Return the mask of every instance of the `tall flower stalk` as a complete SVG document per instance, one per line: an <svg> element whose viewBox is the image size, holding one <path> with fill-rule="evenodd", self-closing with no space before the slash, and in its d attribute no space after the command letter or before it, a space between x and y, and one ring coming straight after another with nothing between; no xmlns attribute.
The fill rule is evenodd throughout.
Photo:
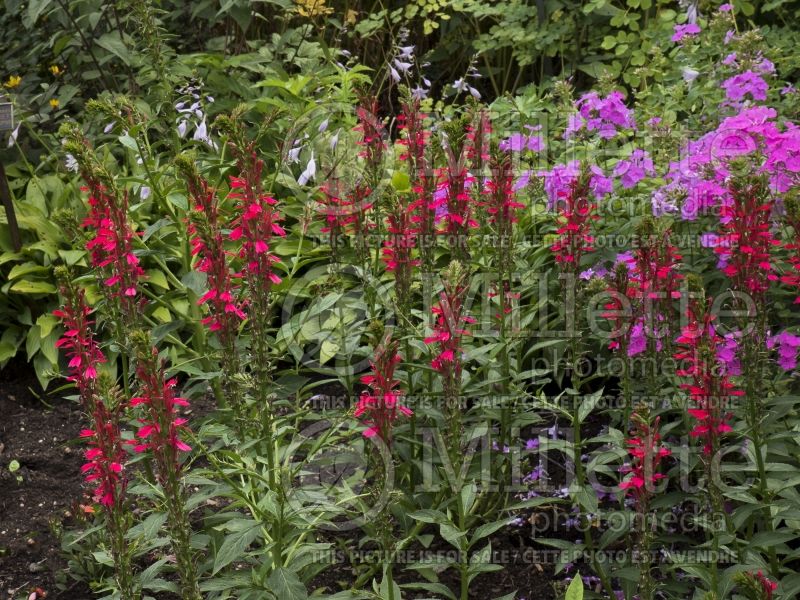
<svg viewBox="0 0 800 600"><path fill-rule="evenodd" d="M394 472L391 464L394 425L401 415L408 417L413 415L412 411L402 404L402 395L399 389L400 383L395 377L395 368L401 361L398 351L398 343L387 334L379 346L375 348L373 359L370 361L371 373L360 378L367 387L362 393L354 414L368 427L362 432L365 437L376 441L372 446L372 455L376 481L373 487L373 506L381 502L381 496L392 489L394 482L390 480ZM383 552L384 572L388 587L390 600L394 599L393 558L396 544L391 513L391 506L387 504L376 517L376 528Z"/></svg>
<svg viewBox="0 0 800 600"><path fill-rule="evenodd" d="M667 476L659 472L661 461L672 453L661 442L658 417L651 423L638 414L633 414L633 427L626 442L631 462L622 468L622 472L628 475L619 486L633 502L636 511L638 535L637 553L639 558L640 575L638 594L642 600L650 600L654 597L655 589L651 571L652 563L651 555L652 535L649 519L651 502L656 490L657 482Z"/></svg>
<svg viewBox="0 0 800 600"><path fill-rule="evenodd" d="M413 413L409 408L401 404L402 396L398 389L401 383L394 378L396 366L401 362L401 358L398 354L398 342L387 336L379 346L375 349L373 358L370 362L371 373L362 377L360 381L368 387L361 395L354 416L360 419L367 427L362 434L368 438L377 437L388 447L392 447L392 433L395 421L402 415L410 417Z"/></svg>
<svg viewBox="0 0 800 600"><path fill-rule="evenodd" d="M736 159L727 164L731 172L720 209L720 242L715 249L722 270L729 280L736 295L736 306L745 316L738 329L747 334L742 336L740 353L743 370L743 389L746 400L746 419L758 473L757 494L763 501L768 498L768 486L766 470L766 441L762 426L764 414L764 373L767 367L765 348L767 344L767 292L772 282L778 280L772 256L772 248L781 243L773 237L771 218L774 204L768 177L764 174L752 174L750 161ZM772 574L777 576L779 567L774 548L769 549ZM768 507L764 507L763 521L767 529L772 530L773 520Z"/></svg>
<svg viewBox="0 0 800 600"><path fill-rule="evenodd" d="M197 271L207 274L208 290L196 303L208 306L208 315L200 321L212 332L216 334L220 344L224 391L223 406L231 406L237 415L242 416L244 397L239 375L241 366L236 342L240 325L246 319L245 304L240 298L240 274L231 271L232 253L226 249L226 237L223 231L225 224L221 214L217 194L199 174L193 160L186 156L181 156L175 161L185 180L193 206L189 216L189 230L192 256L197 257Z"/></svg>
<svg viewBox="0 0 800 600"><path fill-rule="evenodd" d="M90 419L90 427L82 429L80 435L88 447L85 453L86 463L80 468L86 482L93 486L93 498L102 506L105 517L111 554L114 565L114 577L122 600L138 600L141 595L134 582L131 550L124 536L132 524L132 514L126 504L127 475L124 466L127 458L120 429L122 402L114 402L110 408L104 399L114 400L116 395L105 385L100 384L97 367L106 361L95 339L90 317L91 311L86 302L83 290L73 283L66 269L59 267L56 274L60 282L60 293L64 302L63 307L53 312L63 323L65 331L55 345L67 352L69 373L67 379L75 384L79 392L83 409Z"/></svg>
<svg viewBox="0 0 800 600"><path fill-rule="evenodd" d="M699 298L690 299L686 317L686 323L676 341L678 347L674 357L684 367L676 373L684 380L679 387L687 392L691 401L691 407L685 412L696 421L689 434L702 442L702 460L706 477L706 487L710 511L712 517L710 525L714 552L719 550L720 519L725 517L722 492L719 488L719 461L722 436L733 430L729 423L732 416L730 409L734 399L744 394L731 383L727 366L723 358L727 348L726 340L717 333L713 323L714 317L710 310L710 304L702 293L702 284L693 277L691 281ZM716 590L718 585L718 568L715 560L711 567L712 577L712 590ZM725 518L727 530L732 531L730 521Z"/></svg>
<svg viewBox="0 0 800 600"><path fill-rule="evenodd" d="M417 238L417 229L413 221L413 215L410 207L403 195L399 194L390 201L387 211L387 237L384 243L383 254L383 259L386 265L386 270L394 274L395 286L395 292L399 319L408 319L411 297L411 286L415 267L419 266L420 260L416 258L414 254Z"/></svg>
<svg viewBox="0 0 800 600"><path fill-rule="evenodd" d="M434 266L436 241L438 233L436 227L437 209L434 194L436 187L436 178L432 170L429 141L430 132L425 128L426 115L420 111L420 100L409 96L402 102L402 111L398 118L399 126L402 136L398 143L406 147L406 151L400 154L400 160L407 163L411 190L414 198L408 209L413 214L412 220L416 225L421 265L426 273L432 272Z"/></svg>
<svg viewBox="0 0 800 600"><path fill-rule="evenodd" d="M474 177L468 172L469 152L467 125L464 119L457 119L446 125L443 143L446 166L438 171L437 192L434 196L434 205L443 222L442 232L446 237L453 260L464 262L469 259L469 239L471 230L478 227L474 212L474 202L468 187L474 183Z"/></svg>
<svg viewBox="0 0 800 600"><path fill-rule="evenodd" d="M137 349L137 363L136 374L139 385L138 395L130 400L131 408L142 406L142 415L139 419L140 424L135 439L129 442L137 453L148 453L156 467L155 476L163 494L163 501L166 508L169 531L181 581L181 596L188 600L200 600L202 596L199 590L195 555L191 545L191 529L186 508L186 493L182 480L184 470L180 457L182 453L192 451L182 438L186 429L186 419L178 415L177 407L187 407L189 402L175 394L176 379L166 379L157 349L150 344L149 336L142 332L135 332L134 339Z"/></svg>
<svg viewBox="0 0 800 600"><path fill-rule="evenodd" d="M104 308L110 319L121 355L124 389L128 390L131 349L127 347L126 340L130 339L130 334L139 324L141 317L141 303L138 294L140 281L144 276L144 271L134 250L135 235L128 220L128 198L126 192L119 190L113 177L98 159L89 142L76 123L67 123L59 130L64 139L64 149L75 158L80 173L87 185L89 213L81 225L90 235L85 247L89 252L92 266L96 269L100 282L100 289L106 300Z"/></svg>
<svg viewBox="0 0 800 600"><path fill-rule="evenodd" d="M465 328L467 324L475 323L475 319L466 314L465 300L469 287L468 273L461 263L452 261L443 276L444 289L439 293L439 304L431 309L434 317L433 334L425 339L423 343L434 347L435 355L431 362L432 368L438 373L442 383L443 393L443 411L446 421L448 445L452 460L461 454L462 436L463 431L460 393L463 368L463 351L462 340L464 336L469 334Z"/></svg>
<svg viewBox="0 0 800 600"><path fill-rule="evenodd" d="M272 313L272 286L281 282L275 267L278 259L271 249L272 240L276 237L285 237L285 232L279 223L283 219L276 207L277 201L264 191L262 183L264 162L257 154L255 142L247 140L237 112L231 116L218 118L217 123L228 136L228 145L236 160L239 176L231 178L231 197L235 199L237 215L232 224L230 239L240 243L239 256L243 260L242 277L247 305L247 327L250 333L251 355L250 363L254 378L254 393L255 405L259 411L263 436L265 441L270 484L274 486L276 474L275 451L273 438L274 418L272 387L272 364L273 358L270 345L270 336Z"/></svg>

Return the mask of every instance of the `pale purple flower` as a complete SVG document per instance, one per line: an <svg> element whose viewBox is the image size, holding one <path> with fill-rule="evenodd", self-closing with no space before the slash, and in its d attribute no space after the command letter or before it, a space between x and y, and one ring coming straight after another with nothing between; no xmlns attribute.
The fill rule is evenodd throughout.
<svg viewBox="0 0 800 600"><path fill-rule="evenodd" d="M627 159L620 160L614 169L613 174L616 177L620 177L621 184L623 188L628 189L635 187L637 183L646 177L655 175L654 165L649 153L641 149L636 148Z"/></svg>
<svg viewBox="0 0 800 600"><path fill-rule="evenodd" d="M688 67L682 67L682 78L688 83L692 82L699 76L700 72L695 69Z"/></svg>
<svg viewBox="0 0 800 600"><path fill-rule="evenodd" d="M797 367L798 355L798 349L800 349L800 336L795 335L787 331L782 332L767 339L767 347L772 350L777 344L778 350L778 364L786 371L791 371Z"/></svg>
<svg viewBox="0 0 800 600"><path fill-rule="evenodd" d="M22 123L18 123L16 127L12 131L9 136L8 145L7 147L9 148L13 147L17 140L21 124Z"/></svg>
<svg viewBox="0 0 800 600"><path fill-rule="evenodd" d="M606 194L610 194L613 190L613 179L606 176L598 166L592 165L590 169L592 176L589 182L589 186L595 196L598 200L603 198Z"/></svg>
<svg viewBox="0 0 800 600"><path fill-rule="evenodd" d="M298 179L298 184L304 185L310 180L315 179L316 171L316 164L314 156L313 151L312 151L310 159L305 169Z"/></svg>
<svg viewBox="0 0 800 600"><path fill-rule="evenodd" d="M412 89L411 94L413 99L420 101L426 99L428 94L428 90L418 85Z"/></svg>
<svg viewBox="0 0 800 600"><path fill-rule="evenodd" d="M729 12L733 11L733 5L729 3L725 3L720 6L718 10L721 12Z"/></svg>

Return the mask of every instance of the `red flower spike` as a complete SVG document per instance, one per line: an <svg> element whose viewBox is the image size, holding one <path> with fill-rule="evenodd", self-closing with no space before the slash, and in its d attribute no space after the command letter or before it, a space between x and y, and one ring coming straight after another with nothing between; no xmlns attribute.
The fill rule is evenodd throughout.
<svg viewBox="0 0 800 600"><path fill-rule="evenodd" d="M725 340L715 330L713 323L714 317L704 304L694 301L690 305L687 311L687 323L677 340L678 349L674 355L675 360L686 367L677 372L685 381L680 387L687 391L694 406L687 411L696 421L690 435L703 441L703 454L708 457L714 454L719 448L721 436L732 430L729 421L732 415L724 409L734 397L741 396L743 392L734 388L719 356L720 349L725 345Z"/></svg>
<svg viewBox="0 0 800 600"><path fill-rule="evenodd" d="M192 449L180 438L181 432L185 430L186 419L178 417L176 406L188 406L188 402L183 398L176 396L174 389L177 384L175 379L165 380L163 368L159 363L157 348L152 348L150 352L141 353L138 360L136 372L140 387L139 396L131 400L131 406L144 406L144 416L139 419L140 426L136 434L136 439L128 442L136 452L152 452L159 468L159 478L163 479L170 473L180 472L179 452L187 452Z"/></svg>
<svg viewBox="0 0 800 600"><path fill-rule="evenodd" d="M556 214L556 231L557 239L551 246L551 250L555 256L555 261L563 270L577 274L583 257L587 254L594 251L594 239L591 233L591 223L599 218L595 211L597 207L589 186L589 178L584 174L570 182L568 191L561 196L555 204Z"/></svg>
<svg viewBox="0 0 800 600"><path fill-rule="evenodd" d="M660 419L656 418L652 425L648 424L640 415L634 414L632 418L634 426L626 443L630 457L630 464L623 467L620 472L630 475L618 486L633 498L638 510L646 510L651 496L655 490L656 483L667 476L659 472L660 465L663 459L671 454L670 450L662 445L660 435L658 430Z"/></svg>
<svg viewBox="0 0 800 600"><path fill-rule="evenodd" d="M398 391L399 381L394 379L394 373L396 366L401 360L397 353L398 343L387 338L375 351L374 357L370 362L372 373L361 378L361 382L367 385L368 389L363 392L358 402L354 416L360 419L368 428L362 433L366 437L379 437L387 446L391 446L393 425L400 415L409 416L413 414L409 408L401 404L402 397Z"/></svg>

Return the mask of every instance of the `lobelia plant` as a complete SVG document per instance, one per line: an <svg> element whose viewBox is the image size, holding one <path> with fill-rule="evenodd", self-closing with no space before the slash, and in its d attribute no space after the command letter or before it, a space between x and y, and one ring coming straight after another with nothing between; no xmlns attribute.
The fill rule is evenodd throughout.
<svg viewBox="0 0 800 600"><path fill-rule="evenodd" d="M65 349L68 358L69 380L74 383L79 393L83 410L90 420L90 427L82 430L79 435L89 447L85 452L86 462L81 469L86 481L94 487L93 498L102 506L114 567L114 577L122 600L138 600L142 594L135 584L131 548L124 536L134 520L126 501L128 476L124 469L127 461L121 430L123 404L107 383L101 382L97 368L106 361L92 330L91 310L87 304L83 290L74 284L66 268L60 267L55 271L60 281L60 293L64 302L63 307L52 313L63 322L65 331L55 346Z"/></svg>
<svg viewBox="0 0 800 600"><path fill-rule="evenodd" d="M152 345L149 335L143 332L133 332L133 342L136 348L136 377L139 384L138 395L130 399L130 408L142 407L136 438L128 442L137 453L145 453L155 464L155 482L160 488L162 501L166 509L168 527L181 583L181 596L188 600L198 600L202 598L199 587L195 552L192 547L192 533L186 506L186 492L183 482L184 468L180 458L181 454L192 450L182 439L185 434L187 419L178 416L177 407L188 407L188 401L176 395L175 390L177 383L176 379L166 379L157 348Z"/></svg>
<svg viewBox="0 0 800 600"><path fill-rule="evenodd" d="M701 458L705 472L705 492L711 516L709 527L715 554L720 548L720 529L724 528L730 533L736 531L725 511L723 495L719 483L721 479L722 437L733 430L730 424L733 415L732 410L737 399L744 394L730 381L730 373L733 369L724 361L729 350L727 340L717 333L714 324L715 317L711 309L712 299L706 299L700 280L693 276L690 280L690 294L697 297L689 299L685 324L676 340L677 348L673 357L683 366L676 374L683 380L679 387L687 392L692 406L685 411L695 421L689 435L702 443ZM715 560L711 567L711 589L714 594L718 593L719 579L718 567Z"/></svg>
<svg viewBox="0 0 800 600"><path fill-rule="evenodd" d="M651 572L652 566L651 550L652 536L650 520L650 506L656 492L657 482L667 477L658 470L663 459L671 454L670 450L662 445L659 430L660 417L656 417L652 423L648 423L646 419L638 414L632 414L633 427L626 441L630 458L630 464L623 466L621 470L627 477L618 485L632 501L636 511L637 539L637 549L639 558L640 578L638 588L638 596L643 600L652 600L655 590Z"/></svg>
<svg viewBox="0 0 800 600"><path fill-rule="evenodd" d="M370 361L371 373L361 377L361 382L367 386L360 397L353 415L368 427L363 432L364 437L373 440L370 454L375 480L372 485L372 502L373 506L382 501L381 497L388 489L389 498L376 518L375 527L381 545L385 580L389 600L395 600L397 594L393 574L393 558L397 543L394 537L394 523L391 516L392 504L391 500L393 487L395 482L391 479L394 475L392 448L394 423L402 416L411 417L413 412L401 403L403 399L399 388L400 382L394 378L395 368L402 361L398 353L398 343L387 334L375 350L373 359Z"/></svg>
<svg viewBox="0 0 800 600"><path fill-rule="evenodd" d="M183 155L176 158L176 164L186 182L190 197L194 203L190 216L191 254L198 257L197 270L206 274L209 290L197 300L198 305L207 305L210 314L201 321L218 338L221 349L220 356L224 382L223 389L226 397L220 398L222 407L232 406L235 414L240 415L244 413L244 393L239 375L241 368L237 341L240 325L246 318L244 301L240 299L241 289L241 273L231 272L232 253L227 248L223 228L225 224L224 217L220 212L220 204L216 193L200 175L192 157Z"/></svg>
<svg viewBox="0 0 800 600"><path fill-rule="evenodd" d="M64 123L60 132L64 139L64 148L75 160L80 173L87 185L89 213L81 224L82 229L91 232L85 248L90 254L92 266L99 281L98 286L105 299L100 311L111 325L122 368L122 386L127 395L129 388L129 377L133 352L128 343L131 333L141 322L143 301L139 294L139 285L145 274L138 257L134 251L134 241L137 237L131 227L128 215L128 200L127 193L119 189L113 176L99 161L86 137L76 123Z"/></svg>
<svg viewBox="0 0 800 600"><path fill-rule="evenodd" d="M237 111L229 117L219 117L217 122L221 130L228 135L228 145L236 160L239 176L231 179L231 196L236 202L236 216L231 225L230 239L240 243L239 258L243 261L241 272L244 293L247 300L247 328L250 333L251 366L255 382L254 401L260 418L270 469L270 483L275 484L275 449L272 441L274 420L272 385L272 354L269 343L272 314L272 286L282 281L275 268L280 259L272 252L270 245L274 237L284 237L286 233L279 223L283 219L276 207L277 201L264 191L262 181L264 162L257 154L255 142L246 140L244 128L240 121L241 113Z"/></svg>

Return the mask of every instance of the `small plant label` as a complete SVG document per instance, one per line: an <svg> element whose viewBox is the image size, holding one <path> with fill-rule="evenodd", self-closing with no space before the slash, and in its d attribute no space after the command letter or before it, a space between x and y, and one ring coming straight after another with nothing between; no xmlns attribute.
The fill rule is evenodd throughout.
<svg viewBox="0 0 800 600"><path fill-rule="evenodd" d="M14 129L14 123L13 104L6 102L7 103L0 102L0 131L9 130Z"/></svg>

